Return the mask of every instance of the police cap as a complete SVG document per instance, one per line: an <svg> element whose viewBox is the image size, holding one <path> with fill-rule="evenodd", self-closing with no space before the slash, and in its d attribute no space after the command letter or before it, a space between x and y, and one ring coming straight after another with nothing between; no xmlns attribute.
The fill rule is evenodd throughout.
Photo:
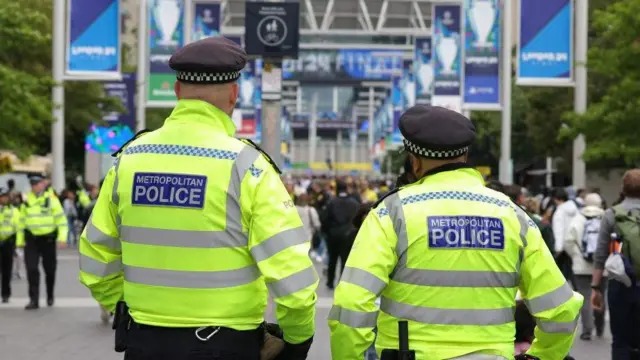
<svg viewBox="0 0 640 360"><path fill-rule="evenodd" d="M189 44L180 49L170 58L169 63L170 68L176 71L176 79L182 82L196 84L222 84L236 81L240 76L240 71L246 66L247 60L246 52L238 45L233 41L221 36L216 37L209 37Z"/></svg>
<svg viewBox="0 0 640 360"><path fill-rule="evenodd" d="M45 179L45 177L39 174L33 174L28 176L30 184L33 185L35 185L41 182Z"/></svg>
<svg viewBox="0 0 640 360"><path fill-rule="evenodd" d="M404 138L404 146L405 150L419 156L432 159L449 159L459 157L467 152L475 137L475 127L469 119L457 112L439 106L417 105L407 110L399 119L399 129Z"/></svg>

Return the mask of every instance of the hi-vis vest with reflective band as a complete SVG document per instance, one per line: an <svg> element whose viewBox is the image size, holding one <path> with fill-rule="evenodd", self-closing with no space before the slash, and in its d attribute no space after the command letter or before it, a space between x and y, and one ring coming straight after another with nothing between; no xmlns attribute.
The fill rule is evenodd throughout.
<svg viewBox="0 0 640 360"><path fill-rule="evenodd" d="M51 234L57 231L57 242L67 242L68 226L66 217L62 205L57 197L46 190L42 195L38 196L32 192L28 193L26 200L21 206L21 223L24 229L34 235L38 236Z"/></svg>
<svg viewBox="0 0 640 360"><path fill-rule="evenodd" d="M240 330L255 329L262 321L267 302L267 287L276 303L279 320L287 341L297 343L307 340L314 332L315 296L317 276L308 255L309 245L300 218L275 170L255 148L233 138L233 125L228 116L212 106L200 101L181 100L161 129L143 135L127 145L106 178L90 220L80 240L81 279L101 304L112 310L119 298L124 296L135 322L165 327L225 326Z"/></svg>
<svg viewBox="0 0 640 360"><path fill-rule="evenodd" d="M370 212L360 230L335 293L335 300L330 315L332 358L344 360L359 360L374 338L371 329L378 325L377 350L398 347L397 320L409 320L410 348L416 351L418 360L449 359L473 353L501 356L512 360L514 351L514 311L516 291L520 289L538 323L537 336L530 353L544 359L562 359L571 347L582 298L579 294L574 294L555 264L535 225L508 197L483 186L482 178L477 171L459 164L452 164L435 169L424 178L391 194L378 206ZM380 312L374 304L377 296L381 296Z"/></svg>
<svg viewBox="0 0 640 360"><path fill-rule="evenodd" d="M11 206L0 206L0 242L4 241L17 234L19 225L19 211Z"/></svg>

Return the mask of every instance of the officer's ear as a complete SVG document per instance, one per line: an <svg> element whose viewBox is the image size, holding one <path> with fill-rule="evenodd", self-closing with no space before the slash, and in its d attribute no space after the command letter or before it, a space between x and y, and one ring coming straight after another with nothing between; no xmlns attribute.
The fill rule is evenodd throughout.
<svg viewBox="0 0 640 360"><path fill-rule="evenodd" d="M174 91L177 98L178 99L182 98L181 97L181 86L180 82L176 80L174 84Z"/></svg>
<svg viewBox="0 0 640 360"><path fill-rule="evenodd" d="M234 109L236 105L239 95L239 87L237 82L235 82L231 84L231 91L228 93L230 94L229 103L231 109Z"/></svg>

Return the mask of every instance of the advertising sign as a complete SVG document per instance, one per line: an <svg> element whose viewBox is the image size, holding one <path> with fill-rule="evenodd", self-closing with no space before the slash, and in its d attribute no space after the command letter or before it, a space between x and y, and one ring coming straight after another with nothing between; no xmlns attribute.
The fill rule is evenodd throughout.
<svg viewBox="0 0 640 360"><path fill-rule="evenodd" d="M302 50L297 60L287 59L283 60L283 79L304 82L339 83L358 83L362 81L390 81L393 74L401 72L403 59L408 54L404 51L392 50L352 49L343 49L339 50Z"/></svg>
<svg viewBox="0 0 640 360"><path fill-rule="evenodd" d="M106 113L102 120L107 124L99 126L95 124L91 126L85 139L85 149L91 152L112 153L120 148L123 144L134 136L134 132L136 128L134 99L136 90L136 79L135 74L124 73L121 81L109 81L103 83L105 94L111 97L115 97L119 99L125 111L121 113L119 112Z"/></svg>
<svg viewBox="0 0 640 360"><path fill-rule="evenodd" d="M501 28L500 23L500 8L498 0L464 0L465 26L464 75L464 108L471 110L500 110L500 34Z"/></svg>
<svg viewBox="0 0 640 360"><path fill-rule="evenodd" d="M572 21L573 5L572 0L521 0L520 7L520 17L517 84L533 86L572 86L573 52L573 25Z"/></svg>
<svg viewBox="0 0 640 360"><path fill-rule="evenodd" d="M168 62L172 54L184 45L184 36L183 21L184 5L183 0L149 0L148 4L149 34L149 47L148 86L147 107L173 107L176 100L173 87L175 79L175 72L169 68Z"/></svg>
<svg viewBox="0 0 640 360"><path fill-rule="evenodd" d="M433 40L435 53L433 58L434 66L434 93L432 99L432 105L441 106L458 112L462 112L462 90L463 74L462 61L463 55L461 14L462 10L460 5L454 5L434 4L432 12L433 16L432 27Z"/></svg>
<svg viewBox="0 0 640 360"><path fill-rule="evenodd" d="M241 77L238 81L239 89L239 95L234 114L234 122L236 126L236 136L242 138L248 138L257 142L261 142L261 121L262 89L261 81L262 63L260 58L255 60L250 60L245 68L241 73Z"/></svg>
<svg viewBox="0 0 640 360"><path fill-rule="evenodd" d="M249 55L255 55L265 57L273 57L277 58L288 57L296 58L298 56L299 42L299 3L295 2L285 3L261 2L246 2L245 7L245 44L246 50Z"/></svg>
<svg viewBox="0 0 640 360"><path fill-rule="evenodd" d="M191 42L197 41L212 36L218 36L220 33L220 17L221 5L218 1L193 0L192 5L192 11L191 13L193 17L191 24L191 35L190 33Z"/></svg>
<svg viewBox="0 0 640 360"><path fill-rule="evenodd" d="M419 37L415 39L414 60L414 71L416 82L416 104L431 104L431 98L433 90L433 80L434 72L432 64L432 41L431 37Z"/></svg>
<svg viewBox="0 0 640 360"><path fill-rule="evenodd" d="M68 0L67 6L68 13L66 50L65 75L68 79L81 80L95 80L116 79L120 78L120 20L120 0Z"/></svg>
<svg viewBox="0 0 640 360"><path fill-rule="evenodd" d="M409 60L405 60L403 63L403 69L401 73L393 79L393 85L391 95L391 102L393 111L392 118L392 127L390 133L390 148L397 148L403 145L403 138L399 130L399 120L402 114L408 109L416 104L416 78L414 69L415 63Z"/></svg>

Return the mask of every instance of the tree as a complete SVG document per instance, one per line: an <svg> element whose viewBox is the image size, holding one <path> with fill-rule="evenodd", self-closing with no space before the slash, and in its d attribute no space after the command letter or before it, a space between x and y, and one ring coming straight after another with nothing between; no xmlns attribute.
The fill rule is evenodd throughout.
<svg viewBox="0 0 640 360"><path fill-rule="evenodd" d="M0 124L0 148L11 150L22 156L33 154L47 154L51 146L50 140L52 117L51 89L53 84L51 74L52 24L51 20L52 8L51 0L0 0L0 70L0 113L2 117ZM102 119L103 113L118 108L118 101L105 96L102 85L98 82L66 82L65 87L65 140L66 146L65 159L68 171L78 173L84 166L84 135L90 123Z"/></svg>
<svg viewBox="0 0 640 360"><path fill-rule="evenodd" d="M640 2L633 0L618 0L601 10L596 10L592 19L592 38L588 55L588 63L590 87L590 104L585 115L568 114L567 119L571 126L562 133L567 137L572 137L580 133L584 134L588 145L584 155L585 160L590 164L615 166L620 165L632 166L638 164L640 153L640 128L637 124L640 117L640 69L637 62L640 55Z"/></svg>

